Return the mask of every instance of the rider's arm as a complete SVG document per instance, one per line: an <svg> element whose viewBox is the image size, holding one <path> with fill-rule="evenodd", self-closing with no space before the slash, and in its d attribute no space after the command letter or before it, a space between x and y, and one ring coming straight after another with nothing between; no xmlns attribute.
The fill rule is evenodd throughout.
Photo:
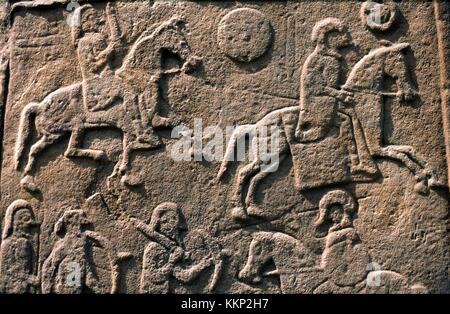
<svg viewBox="0 0 450 314"><path fill-rule="evenodd" d="M174 265L177 260L172 254L169 257L167 262L164 266L160 266L162 260L167 259L167 250L159 244L154 242L152 242L147 245L146 252L144 255L144 267L143 272L148 275L150 275L149 278L153 283L160 284L166 282L171 274L172 274Z"/></svg>
<svg viewBox="0 0 450 314"><path fill-rule="evenodd" d="M120 38L121 40L120 34L119 25L117 20L115 11L111 4L112 3L108 3L106 8L107 18L110 30L109 43L106 49L105 49L96 56L96 61L97 59L98 66L104 66L108 62L110 62L118 45L120 44Z"/></svg>
<svg viewBox="0 0 450 314"><path fill-rule="evenodd" d="M201 262L186 269L179 267L176 266L173 271L173 276L178 280L184 283L188 283L198 277L198 276L201 272L212 264L212 258L209 257L204 259Z"/></svg>
<svg viewBox="0 0 450 314"><path fill-rule="evenodd" d="M97 68L101 68L105 66L111 59L115 48L115 44L114 43L110 43L107 48L100 52L95 58L96 62L95 63Z"/></svg>
<svg viewBox="0 0 450 314"><path fill-rule="evenodd" d="M87 237L90 238L98 243L102 248L109 249L109 240L106 238L95 232L88 230L87 230L84 232Z"/></svg>
<svg viewBox="0 0 450 314"><path fill-rule="evenodd" d="M330 96L335 98L339 101L344 102L348 96L351 96L351 93L339 89L339 82L341 69L341 65L339 60L332 60L335 62L330 62L329 63L330 59L328 59L323 61L323 80L325 84L322 89L325 96Z"/></svg>

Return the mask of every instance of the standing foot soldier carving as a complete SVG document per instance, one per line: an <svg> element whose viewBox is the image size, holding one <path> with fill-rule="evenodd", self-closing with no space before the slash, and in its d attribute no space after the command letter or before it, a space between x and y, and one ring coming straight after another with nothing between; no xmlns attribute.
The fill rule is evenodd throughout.
<svg viewBox="0 0 450 314"><path fill-rule="evenodd" d="M131 221L139 231L151 239L144 251L143 263L140 289L141 293L151 293L162 294L171 292L171 281L176 280L185 283L189 283L196 279L203 270L213 265L213 258L207 256L197 264L190 265L185 268L180 264L187 259L182 238L181 233L185 228L182 219L182 215L178 205L171 203L162 203L155 208L152 214L150 224L148 225L132 217Z"/></svg>

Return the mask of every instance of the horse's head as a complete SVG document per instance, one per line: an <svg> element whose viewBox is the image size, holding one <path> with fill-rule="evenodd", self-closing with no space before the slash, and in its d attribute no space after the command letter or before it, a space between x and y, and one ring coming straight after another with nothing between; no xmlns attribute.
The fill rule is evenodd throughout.
<svg viewBox="0 0 450 314"><path fill-rule="evenodd" d="M159 76L160 73L177 73L181 71L188 73L196 69L200 64L201 58L194 56L185 36L183 30L185 21L183 17L176 16L154 27L153 27L143 33L130 50L129 54L127 55L121 68L115 73L130 81L135 85L140 85L145 86L153 75ZM162 65L167 54L176 58L181 63L179 69L171 70L165 72L161 70Z"/></svg>
<svg viewBox="0 0 450 314"><path fill-rule="evenodd" d="M389 51L386 56L384 64L384 75L396 79L397 92L397 96L400 101L410 102L413 101L419 97L419 94L415 87L411 73L411 67L409 62L407 58L407 51L410 50L410 45L406 43L402 43L391 46L393 47L388 47Z"/></svg>
<svg viewBox="0 0 450 314"><path fill-rule="evenodd" d="M243 281L248 283L255 284L260 283L262 279L262 275L261 273L263 266L267 264L271 258L272 238L272 234L264 232L254 233L250 246L249 250L248 259L245 266L239 273L238 278Z"/></svg>
<svg viewBox="0 0 450 314"><path fill-rule="evenodd" d="M416 90L411 73L411 66L406 54L410 47L409 43L396 43L396 44L385 42L385 46L374 50L360 60L352 69L345 84L342 88L344 90L376 93L382 95L390 95L383 90L385 88L386 78L390 78L395 84L397 88L397 97L402 101L412 101L417 98L419 94Z"/></svg>
<svg viewBox="0 0 450 314"><path fill-rule="evenodd" d="M174 16L166 22L159 27L157 31L160 37L159 43L161 43L160 48L165 51L167 51L176 56L180 59L183 64L180 68L180 70L186 73L190 73L199 67L201 62L201 58L193 55L191 48L186 39L184 33L184 29L185 21L184 17L178 16Z"/></svg>

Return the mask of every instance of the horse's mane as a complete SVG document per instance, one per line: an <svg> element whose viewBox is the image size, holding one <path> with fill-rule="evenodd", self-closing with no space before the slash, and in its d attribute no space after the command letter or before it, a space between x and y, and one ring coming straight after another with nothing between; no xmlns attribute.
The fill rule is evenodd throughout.
<svg viewBox="0 0 450 314"><path fill-rule="evenodd" d="M376 58L378 58L388 53L395 52L400 52L410 47L410 43L398 43L391 46L377 48L373 50L356 63L350 72L348 76L348 80L344 86L348 87L349 84L357 74L364 66L366 64Z"/></svg>
<svg viewBox="0 0 450 314"><path fill-rule="evenodd" d="M166 28L176 28L178 23L183 22L184 22L184 17L177 15L175 15L168 20L162 23L156 23L151 26L142 33L138 38L133 46L133 47L139 45L141 42L157 36L161 34Z"/></svg>
<svg viewBox="0 0 450 314"><path fill-rule="evenodd" d="M156 23L151 26L142 33L135 42L125 57L125 61L122 66L118 71L119 74L129 69L130 64L134 58L136 52L140 47L140 46L162 34L166 29L171 28L175 29L180 22L184 22L184 17L176 15L168 20L162 23Z"/></svg>

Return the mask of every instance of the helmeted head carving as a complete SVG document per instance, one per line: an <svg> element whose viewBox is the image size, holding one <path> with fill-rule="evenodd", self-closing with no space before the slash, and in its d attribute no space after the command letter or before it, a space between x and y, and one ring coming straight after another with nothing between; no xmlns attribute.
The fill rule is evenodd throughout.
<svg viewBox="0 0 450 314"><path fill-rule="evenodd" d="M154 210L151 217L150 224L151 228L155 231L160 233L173 240L180 244L181 242L181 231L185 230L184 224L181 211L177 204L169 202L165 202L157 206Z"/></svg>
<svg viewBox="0 0 450 314"><path fill-rule="evenodd" d="M31 228L37 225L34 214L32 210L31 204L25 200L20 199L13 202L6 210L4 226L2 236L2 240L5 240L12 235L17 231L26 233L30 231Z"/></svg>
<svg viewBox="0 0 450 314"><path fill-rule="evenodd" d="M352 217L356 209L356 203L352 195L347 192L343 190L335 190L326 194L321 200L319 204L319 216L315 224L318 229L320 227L327 222L330 222L332 226L331 226L330 230L338 230L346 228L352 227Z"/></svg>
<svg viewBox="0 0 450 314"><path fill-rule="evenodd" d="M318 22L314 27L312 32L311 39L316 45L320 45L327 46L331 48L341 48L347 46L351 44L351 38L349 32L347 28L339 19L333 18L328 18Z"/></svg>
<svg viewBox="0 0 450 314"><path fill-rule="evenodd" d="M90 222L86 214L83 210L77 209L70 209L65 211L62 217L56 222L54 230L56 234L60 235L65 232L68 233L77 233L81 232L83 227L90 224Z"/></svg>
<svg viewBox="0 0 450 314"><path fill-rule="evenodd" d="M74 42L76 43L78 39L87 33L94 33L101 32L104 25L104 20L100 13L90 4L86 4L76 8L73 12L71 24L72 28L72 34Z"/></svg>

